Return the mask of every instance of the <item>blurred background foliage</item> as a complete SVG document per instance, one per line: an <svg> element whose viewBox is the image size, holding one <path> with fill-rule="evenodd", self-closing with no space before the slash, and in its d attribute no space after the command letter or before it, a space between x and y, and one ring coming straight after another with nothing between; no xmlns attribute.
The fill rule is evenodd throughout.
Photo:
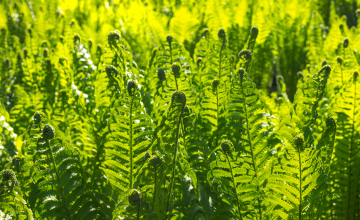
<svg viewBox="0 0 360 220"><path fill-rule="evenodd" d="M318 48L330 41L328 37L331 28L344 24L346 30L350 29L355 32L358 20L356 13L358 1L344 0L315 0L305 1L299 0L285 1L281 0L267 1L254 0L228 1L208 0L196 1L192 0L158 1L131 1L69 0L51 1L31 0L14 1L2 0L0 10L0 27L7 31L7 42L15 41L18 49L23 48L28 28L32 28L39 38L48 41L50 48L56 48L59 43L59 37L65 34L68 24L73 23L73 31L81 36L83 42L91 40L93 46L91 51L95 53L97 44L103 45L106 41L108 32L117 29L129 44L132 54L140 69L146 69L153 48L161 44L161 40L169 34L183 44L195 61L194 50L202 35L205 27L215 35L222 26L228 35L228 47L236 60L237 53L245 46L251 25L256 26L260 29L254 53L257 58L253 60L252 77L258 88L271 92L276 89L277 79L280 74L284 78L289 99L293 100L296 89L297 73L305 68L310 62L310 68L319 68L315 65L326 58ZM316 56L316 60L311 60L315 52ZM318 46L312 48L313 43ZM5 57L1 56L2 62Z"/></svg>

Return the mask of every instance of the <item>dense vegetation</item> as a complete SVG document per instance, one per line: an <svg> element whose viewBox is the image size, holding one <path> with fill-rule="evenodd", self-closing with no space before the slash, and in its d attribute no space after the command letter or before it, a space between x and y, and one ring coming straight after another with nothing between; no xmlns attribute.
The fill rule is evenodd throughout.
<svg viewBox="0 0 360 220"><path fill-rule="evenodd" d="M342 0L276 1L227 1L207 0L147 1L79 1L2 0L0 9L0 219L278 219L360 219L360 83L358 70L360 62L360 32L357 28L357 2Z"/></svg>

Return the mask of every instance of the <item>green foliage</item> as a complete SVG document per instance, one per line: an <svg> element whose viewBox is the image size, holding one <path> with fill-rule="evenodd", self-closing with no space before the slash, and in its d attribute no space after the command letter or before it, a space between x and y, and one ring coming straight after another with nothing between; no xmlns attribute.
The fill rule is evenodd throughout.
<svg viewBox="0 0 360 220"><path fill-rule="evenodd" d="M77 219L336 219L360 219L360 85L359 74L360 54L359 31L350 25L356 25L359 12L354 1L251 1L106 1L1 1L0 11L0 219L38 219L42 220ZM338 13L347 13L348 21L343 15Z"/></svg>

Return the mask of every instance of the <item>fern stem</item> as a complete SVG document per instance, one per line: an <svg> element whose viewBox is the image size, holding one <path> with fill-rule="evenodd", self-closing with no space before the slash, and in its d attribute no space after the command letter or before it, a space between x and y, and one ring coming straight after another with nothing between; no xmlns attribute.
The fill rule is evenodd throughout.
<svg viewBox="0 0 360 220"><path fill-rule="evenodd" d="M342 85L341 85L342 87L344 82L343 78L342 65L343 64L340 64L341 68L341 73L342 81ZM344 61L345 63L346 57L345 49L343 46L343 51Z"/></svg>
<svg viewBox="0 0 360 220"><path fill-rule="evenodd" d="M355 122L356 108L356 82L354 82L354 96L353 101L354 99L353 117L352 129L351 136L351 140L349 152L349 160L348 179L348 183L347 208L347 220L351 219L350 216L350 206L351 198L350 200L351 192L351 183L352 165L352 158L354 142L355 132L355 126L356 120Z"/></svg>
<svg viewBox="0 0 360 220"><path fill-rule="evenodd" d="M172 52L172 48L169 44L170 52L171 66L173 63L173 57Z"/></svg>
<svg viewBox="0 0 360 220"><path fill-rule="evenodd" d="M130 186L129 188L131 189L133 185L133 130L132 128L133 124L132 111L134 98L132 95L131 99L130 110L130 135L129 142L130 150L129 154L130 152L129 158L130 156Z"/></svg>
<svg viewBox="0 0 360 220"><path fill-rule="evenodd" d="M170 186L170 190L168 198L167 211L165 212L168 213L170 209L170 203L172 195L174 182L175 177L176 165L178 149L179 141L178 142L179 137L180 129L181 118L183 113L183 109L185 108L182 108L181 113L178 120L176 131L175 148L174 156L173 160L172 169L172 174ZM168 216L169 215L167 213L166 215L166 220Z"/></svg>
<svg viewBox="0 0 360 220"><path fill-rule="evenodd" d="M177 78L174 73L175 82L176 86L176 90L180 90L178 88Z"/></svg>
<svg viewBox="0 0 360 220"><path fill-rule="evenodd" d="M137 214L137 220L140 220L140 214L141 206L141 202L139 202Z"/></svg>
<svg viewBox="0 0 360 220"><path fill-rule="evenodd" d="M341 80L342 84L341 87L343 84L343 80L344 82L343 77L342 64L340 64L341 78L342 82Z"/></svg>
<svg viewBox="0 0 360 220"><path fill-rule="evenodd" d="M219 58L219 66L218 77L219 81L221 77L221 68L222 56L222 52L223 46L225 42L224 42L220 49Z"/></svg>
<svg viewBox="0 0 360 220"><path fill-rule="evenodd" d="M96 168L98 167L97 164L98 160L99 162L99 158L101 155L101 151L102 153L103 146L100 146L97 150L96 154L93 161L93 166L92 183L94 184L96 183L95 179L96 175Z"/></svg>
<svg viewBox="0 0 360 220"><path fill-rule="evenodd" d="M300 146L298 149L299 165L299 174L300 186L299 190L300 194L300 198L299 211L299 220L301 220L302 214L301 216L302 212L302 170L301 161L301 157Z"/></svg>
<svg viewBox="0 0 360 220"><path fill-rule="evenodd" d="M119 66L119 68L122 63L123 65L123 71L118 71L120 72L119 73L121 72L121 76L120 79L124 79L124 75L126 74L126 62L125 55L123 58L122 54L123 55L121 51L120 52L119 54L118 51L120 50L122 50L117 47L117 50L116 50L111 47L111 51L115 54L115 58L113 59L116 59L117 58L120 64ZM122 56L123 60L122 62L121 58ZM121 55L121 56L119 55L120 53ZM119 70L121 70L120 67Z"/></svg>
<svg viewBox="0 0 360 220"><path fill-rule="evenodd" d="M255 173L255 178L258 178L258 172L257 174L256 164L253 147L253 144L251 140L250 129L249 125L248 112L247 107L245 94L244 89L243 82L241 79L241 88L244 102L245 116L247 117L245 117L247 129L247 134L249 142L251 154L253 168ZM260 216L260 220L262 219L261 204L260 200L258 200L258 207ZM257 190L259 193L259 186L257 186Z"/></svg>
<svg viewBox="0 0 360 220"><path fill-rule="evenodd" d="M65 196L64 190L62 185L60 176L55 159L53 155L53 153L52 149L50 145L50 141L46 139L48 147L50 151L50 156L55 170L56 176L58 180L60 189L61 191L63 202L65 206L66 216L67 214L67 219L70 219L69 211L68 209L68 205L64 196Z"/></svg>
<svg viewBox="0 0 360 220"><path fill-rule="evenodd" d="M216 132L216 140L215 144L216 143L215 147L219 146L218 145L219 132L218 134L219 126L219 107L218 86L216 89L217 108L217 123L216 127L217 125ZM223 46L225 45L225 41L223 41L223 43L220 49L219 56L219 65L218 78L220 81L221 77L221 70L222 54Z"/></svg>
<svg viewBox="0 0 360 220"><path fill-rule="evenodd" d="M236 198L238 209L238 213L241 220L243 219L241 213L240 204L238 196L237 189L235 182L233 171L230 161L227 154L226 155L226 156L230 169L232 177L233 186L235 191Z"/></svg>
<svg viewBox="0 0 360 220"><path fill-rule="evenodd" d="M154 208L156 194L156 189L157 175L157 169L156 164L154 167L155 171L154 186L153 201L153 210Z"/></svg>
<svg viewBox="0 0 360 220"><path fill-rule="evenodd" d="M330 174L331 169L332 161L333 156L332 156L334 152L334 148L333 148L335 143L336 131L336 126L335 129L333 133L332 141L331 146L332 144L332 151L330 155L329 153L330 158L327 169L326 174L326 181L330 178L331 172ZM326 193L328 192L326 188L325 190L322 191L321 196L321 201L320 205L323 206L327 205L326 204L322 204L324 200L325 196ZM329 201L331 207L330 210L331 219L333 219L333 214L332 216L333 210L333 201L332 196ZM331 192L331 187L330 190ZM324 218L319 218L322 219Z"/></svg>
<svg viewBox="0 0 360 220"><path fill-rule="evenodd" d="M127 57L123 56L123 65L124 71L122 75L122 79L124 79L123 76L124 78L124 74L126 74L126 70L127 64L126 58ZM123 53L121 50L121 55L123 55Z"/></svg>
<svg viewBox="0 0 360 220"><path fill-rule="evenodd" d="M253 58L252 57L254 56L252 56L250 61L249 62L250 65L249 66L248 65L249 69L250 70L246 69L248 71L249 77L251 74L249 73L251 73ZM256 41L256 37L253 43L251 51L253 55L253 51Z"/></svg>
<svg viewBox="0 0 360 220"><path fill-rule="evenodd" d="M218 132L219 128L218 130L219 118L219 103L218 94L218 90L216 87L216 92L217 108L217 113L216 120L217 118L217 123L216 127L217 125L216 132L216 143L215 147L219 146L218 145L218 142L219 136Z"/></svg>
<svg viewBox="0 0 360 220"><path fill-rule="evenodd" d="M181 128L182 132L183 142L184 144L182 145L186 146L186 134L185 127L184 123L181 123Z"/></svg>
<svg viewBox="0 0 360 220"><path fill-rule="evenodd" d="M37 140L37 148L35 149L39 149L39 137ZM39 131L41 134L41 126L39 122L38 127L39 127ZM51 176L54 180L55 179L54 175L52 172ZM51 185L51 189L54 190L54 185ZM46 155L46 158L49 159L48 155Z"/></svg>
<svg viewBox="0 0 360 220"><path fill-rule="evenodd" d="M117 82L111 77L109 77L109 81L111 81L111 82L114 86L118 93L118 94L116 95L121 94L121 89Z"/></svg>
<svg viewBox="0 0 360 220"><path fill-rule="evenodd" d="M170 53L171 65L173 65L173 57L172 52L172 48L169 44L170 48ZM175 81L176 86L176 90L180 90L178 88L177 78L175 74L173 73Z"/></svg>

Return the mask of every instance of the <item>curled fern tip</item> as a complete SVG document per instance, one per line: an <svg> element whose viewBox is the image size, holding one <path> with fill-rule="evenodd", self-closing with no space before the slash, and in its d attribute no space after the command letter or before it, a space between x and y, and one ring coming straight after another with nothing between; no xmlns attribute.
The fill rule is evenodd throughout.
<svg viewBox="0 0 360 220"><path fill-rule="evenodd" d="M239 52L238 57L241 59L246 60L246 61L251 59L252 57L252 52L249 50L243 50Z"/></svg>
<svg viewBox="0 0 360 220"><path fill-rule="evenodd" d="M74 35L74 44L76 44L80 42L80 36L78 35Z"/></svg>
<svg viewBox="0 0 360 220"><path fill-rule="evenodd" d="M115 31L111 31L108 35L108 42L110 46L114 45L115 44L119 41L121 37L120 33L116 30Z"/></svg>
<svg viewBox="0 0 360 220"><path fill-rule="evenodd" d="M201 61L202 63L202 58L200 57L198 57L197 62L196 61L198 68L199 68Z"/></svg>
<svg viewBox="0 0 360 220"><path fill-rule="evenodd" d="M348 47L349 43L349 41L347 37L346 36L343 42L343 47L346 48Z"/></svg>
<svg viewBox="0 0 360 220"><path fill-rule="evenodd" d="M112 75L114 74L116 78L118 74L118 71L115 66L111 65L108 65L105 70L106 74L107 72L108 77L114 76Z"/></svg>
<svg viewBox="0 0 360 220"><path fill-rule="evenodd" d="M218 31L218 36L221 40L225 40L225 32L223 28L220 28L219 33Z"/></svg>
<svg viewBox="0 0 360 220"><path fill-rule="evenodd" d="M326 119L326 126L329 128L333 128L331 129L336 128L336 123L334 119L335 118L329 117Z"/></svg>
<svg viewBox="0 0 360 220"><path fill-rule="evenodd" d="M6 169L2 171L2 181L3 183L9 181L9 180L11 181L16 179L16 176L14 172L10 169Z"/></svg>
<svg viewBox="0 0 360 220"><path fill-rule="evenodd" d="M358 79L359 74L357 70L355 70L353 74L353 79L355 84L356 83Z"/></svg>
<svg viewBox="0 0 360 220"><path fill-rule="evenodd" d="M240 68L238 72L240 77L241 82L242 81L244 77L245 71L243 68Z"/></svg>
<svg viewBox="0 0 360 220"><path fill-rule="evenodd" d="M186 104L186 95L181 91L175 91L172 96L171 101L172 101L171 104L181 104L179 105L185 106Z"/></svg>
<svg viewBox="0 0 360 220"><path fill-rule="evenodd" d="M327 65L327 63L326 59L324 59L321 64L322 67L326 65Z"/></svg>
<svg viewBox="0 0 360 220"><path fill-rule="evenodd" d="M212 90L215 92L220 82L218 79L214 79L212 83Z"/></svg>
<svg viewBox="0 0 360 220"><path fill-rule="evenodd" d="M203 31L203 36L206 37L207 37L209 32L207 28Z"/></svg>
<svg viewBox="0 0 360 220"><path fill-rule="evenodd" d="M167 38L166 38L170 48L171 48L172 38L172 36L170 35L168 35Z"/></svg>
<svg viewBox="0 0 360 220"><path fill-rule="evenodd" d="M303 151L304 140L302 136L303 135L298 135L295 139L295 148L299 151Z"/></svg>
<svg viewBox="0 0 360 220"><path fill-rule="evenodd" d="M144 156L145 161L149 159L150 157L149 153L147 151Z"/></svg>
<svg viewBox="0 0 360 220"><path fill-rule="evenodd" d="M159 81L160 80L161 81L165 81L166 79L166 74L164 70L165 69L160 69L162 68L158 69L157 73Z"/></svg>
<svg viewBox="0 0 360 220"><path fill-rule="evenodd" d="M161 158L156 154L154 156L153 154L151 161L150 159L150 163L153 164L151 165L155 167L160 164L161 164Z"/></svg>
<svg viewBox="0 0 360 220"><path fill-rule="evenodd" d="M222 151L226 154L227 154L231 153L234 148L233 143L229 140L223 140L221 144Z"/></svg>
<svg viewBox="0 0 360 220"><path fill-rule="evenodd" d="M135 91L137 88L137 86L134 80L129 80L127 86L128 93L130 96L134 96L135 95Z"/></svg>
<svg viewBox="0 0 360 220"><path fill-rule="evenodd" d="M65 63L69 62L68 61L66 57L62 57L60 58L59 59L59 63L61 66L65 66Z"/></svg>
<svg viewBox="0 0 360 220"><path fill-rule="evenodd" d="M258 35L258 31L259 32L257 27L256 26L252 26L254 27L251 27L250 33L251 35L251 39L256 39Z"/></svg>
<svg viewBox="0 0 360 220"><path fill-rule="evenodd" d="M42 136L43 138L48 140L54 138L55 134L55 132L54 128L50 125L46 124L43 130Z"/></svg>
<svg viewBox="0 0 360 220"><path fill-rule="evenodd" d="M179 77L180 75L181 66L176 62L172 65L172 72L174 73L175 77Z"/></svg>
<svg viewBox="0 0 360 220"><path fill-rule="evenodd" d="M142 197L139 191L135 189L133 189L129 192L128 199L129 203L133 206L137 206L140 205L141 199Z"/></svg>
<svg viewBox="0 0 360 220"><path fill-rule="evenodd" d="M41 122L42 116L38 110L34 115L33 118L33 120L35 124L39 124Z"/></svg>
<svg viewBox="0 0 360 220"><path fill-rule="evenodd" d="M326 65L322 67L318 73L320 74L321 73L325 72L325 74L329 74L331 71L331 67L328 65Z"/></svg>

